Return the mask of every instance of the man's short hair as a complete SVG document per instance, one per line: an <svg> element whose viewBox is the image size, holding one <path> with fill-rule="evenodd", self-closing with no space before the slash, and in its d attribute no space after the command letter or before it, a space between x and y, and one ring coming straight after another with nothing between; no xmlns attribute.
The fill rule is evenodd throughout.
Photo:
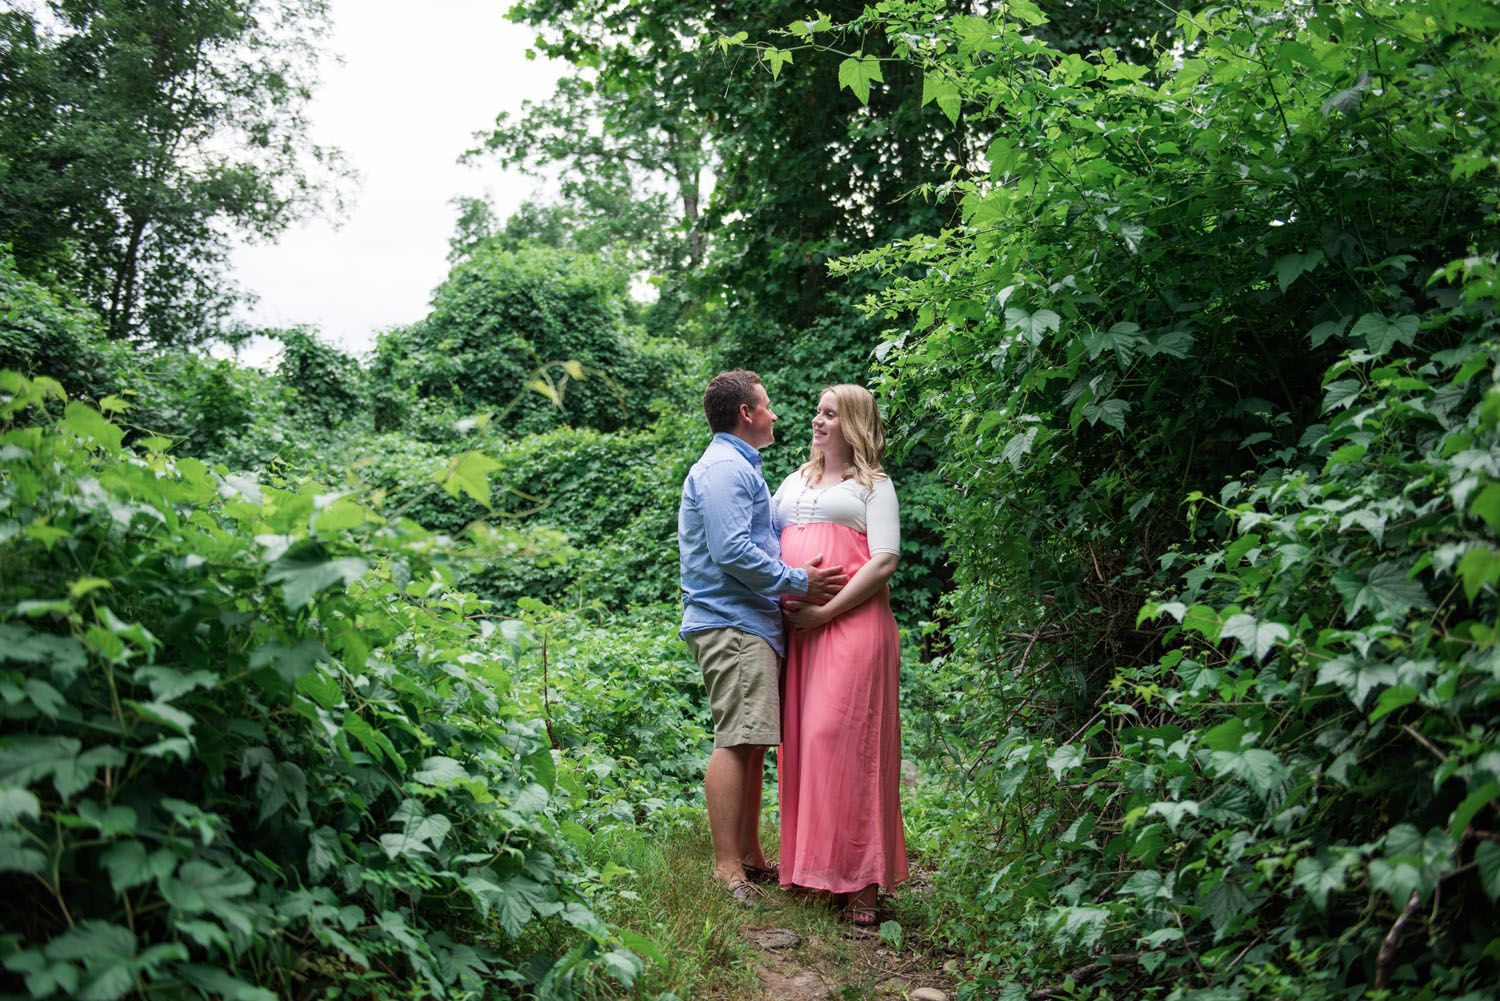
<svg viewBox="0 0 1500 1001"><path fill-rule="evenodd" d="M717 374L708 384L703 395L703 408L711 430L715 432L733 432L738 426L740 405L749 405L753 409L759 401L754 388L762 383L757 373L742 369L735 369Z"/></svg>

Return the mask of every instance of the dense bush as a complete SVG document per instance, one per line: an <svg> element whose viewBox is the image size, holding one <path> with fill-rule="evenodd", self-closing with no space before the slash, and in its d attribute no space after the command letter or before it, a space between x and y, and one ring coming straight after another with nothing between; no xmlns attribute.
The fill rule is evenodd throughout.
<svg viewBox="0 0 1500 1001"><path fill-rule="evenodd" d="M496 424L515 433L539 432L562 424L608 431L639 425L676 403L679 383L691 360L684 348L628 330L623 321L628 276L600 259L541 246L528 246L515 253L487 243L454 268L435 294L432 313L418 323L381 335L371 363L371 396L377 430L400 429L435 440L451 440L454 421L484 412L495 414Z"/></svg>
<svg viewBox="0 0 1500 1001"><path fill-rule="evenodd" d="M331 990L368 996L484 996L528 984L537 997L569 997L588 969L607 968L628 982L638 963L618 948L582 893L586 880L559 819L548 725L513 698L507 666L514 630L495 629L483 603L455 588L441 540L406 519L382 517L367 494L328 491L313 481L265 482L166 454L166 437L123 445L124 430L106 416L126 407L116 396L95 407L64 399L57 383L5 373L0 395L5 471L0 480L0 713L0 867L13 875L0 943L5 968L35 997L287 997ZM459 461L450 474L464 490L478 490L473 468ZM65 407L56 423L37 412L48 398Z"/></svg>
<svg viewBox="0 0 1500 1001"><path fill-rule="evenodd" d="M1423 997L1485 996L1497 978L1488 914L1500 892L1495 721L1496 437L1497 120L1491 91L1500 14L1491 3L1248 4L1181 14L1153 64L1055 50L1032 30L1046 20L1038 5L1015 0L988 17L951 17L925 2L883 4L852 30L883 30L898 55L923 67L923 95L988 147L946 190L963 198L964 224L842 262L891 276L874 305L900 324L881 348L896 423L936 452L949 492L943 514L957 582L923 702L936 719L916 727L954 750L965 790L945 844L944 927L981 957L973 981L1007 999L1088 989L1172 998L1357 997L1382 989ZM852 40L803 23L798 44ZM868 77L852 50L843 81Z"/></svg>

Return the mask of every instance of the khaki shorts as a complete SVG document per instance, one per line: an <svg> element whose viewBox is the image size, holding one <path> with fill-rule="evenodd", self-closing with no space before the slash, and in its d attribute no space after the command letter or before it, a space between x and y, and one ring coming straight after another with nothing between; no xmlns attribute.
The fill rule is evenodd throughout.
<svg viewBox="0 0 1500 1001"><path fill-rule="evenodd" d="M779 685L780 659L766 639L731 627L725 627L689 633L685 639L702 672L709 699L715 733L714 747L730 747L744 745L773 746L781 742Z"/></svg>

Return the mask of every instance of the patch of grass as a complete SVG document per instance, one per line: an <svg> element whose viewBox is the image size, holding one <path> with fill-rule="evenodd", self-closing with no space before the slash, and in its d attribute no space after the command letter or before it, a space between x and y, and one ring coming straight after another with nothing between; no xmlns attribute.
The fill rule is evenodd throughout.
<svg viewBox="0 0 1500 1001"><path fill-rule="evenodd" d="M608 920L627 932L648 940L650 949L635 947L647 964L631 995L640 999L656 999L664 993L692 1001L762 1001L765 989L756 972L762 965L789 975L808 970L816 972L837 998L858 1001L904 997L907 982L931 983L944 957L927 955L917 944L926 940L922 906L902 891L884 901L882 917L902 923L904 946L898 950L875 933L854 931L831 904L798 900L776 887L767 887L772 906L745 908L734 903L711 879L711 846L704 813L695 810L668 827L618 827L595 842L593 866L619 873L609 880L604 909ZM745 935L772 927L792 931L802 940L795 948L762 952ZM763 842L774 858L778 832L770 826L763 833Z"/></svg>

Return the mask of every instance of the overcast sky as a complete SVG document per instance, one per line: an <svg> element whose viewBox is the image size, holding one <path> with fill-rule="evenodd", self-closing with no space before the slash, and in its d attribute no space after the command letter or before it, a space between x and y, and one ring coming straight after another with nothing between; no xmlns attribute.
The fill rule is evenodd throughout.
<svg viewBox="0 0 1500 1001"><path fill-rule="evenodd" d="M310 114L314 142L339 148L360 176L339 229L319 218L292 226L273 245L237 247L232 260L237 281L261 300L247 318L258 325L311 324L327 341L357 356L369 350L379 330L412 322L425 315L432 290L443 280L457 211L447 202L456 195L492 195L501 219L540 190L536 182L487 162L474 167L458 166L456 158L472 145L472 133L490 126L499 110L518 111L523 100L543 98L552 91L559 65L523 57L536 31L504 20L508 2L495 0L331 0L332 31L324 47L343 56L343 65L325 59ZM264 361L265 346L246 352L247 361Z"/></svg>

